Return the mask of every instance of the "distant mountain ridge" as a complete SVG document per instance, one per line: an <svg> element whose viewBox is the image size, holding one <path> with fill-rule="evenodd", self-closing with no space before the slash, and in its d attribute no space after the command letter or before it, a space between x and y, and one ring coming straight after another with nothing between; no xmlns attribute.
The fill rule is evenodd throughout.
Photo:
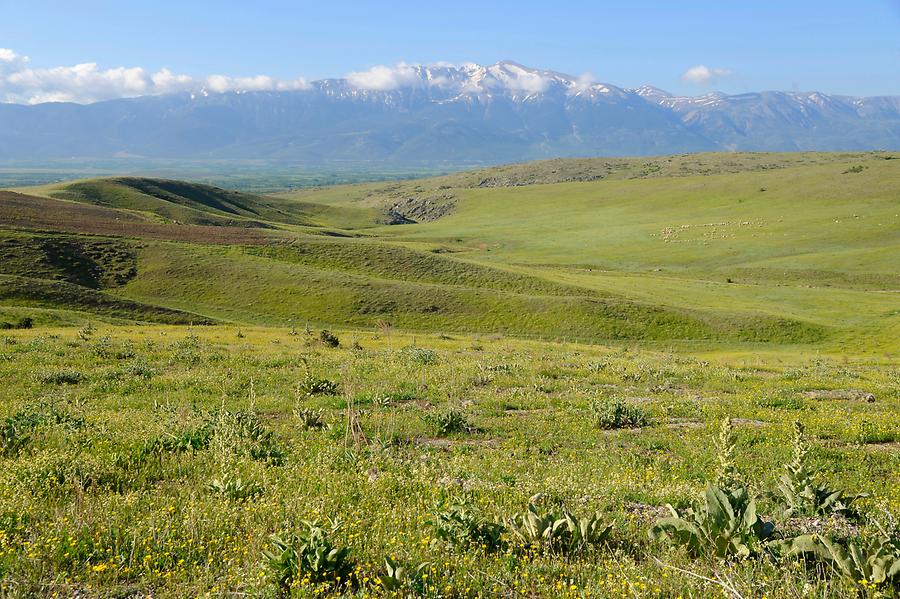
<svg viewBox="0 0 900 599"><path fill-rule="evenodd" d="M125 157L204 159L253 159L321 164L354 161L377 161L400 164L443 163L501 163L553 157L669 154L702 151L811 151L900 149L900 97L859 98L818 93L766 92L732 95L713 93L697 97L679 97L649 86L627 89L504 61L488 66L403 66L380 73L314 81L306 89L272 92L191 93L115 100L86 105L49 103L30 106L0 104L0 157L1 161Z"/></svg>

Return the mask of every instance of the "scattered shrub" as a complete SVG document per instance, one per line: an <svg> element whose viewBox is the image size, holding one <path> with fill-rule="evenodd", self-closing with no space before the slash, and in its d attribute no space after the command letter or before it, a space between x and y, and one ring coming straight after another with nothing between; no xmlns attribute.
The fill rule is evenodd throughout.
<svg viewBox="0 0 900 599"><path fill-rule="evenodd" d="M337 336L333 334L330 330L325 329L320 332L319 338L322 343L328 347L335 348L339 347L340 342Z"/></svg>
<svg viewBox="0 0 900 599"><path fill-rule="evenodd" d="M349 549L336 547L330 538L340 529L337 524L331 523L328 530L316 522L304 522L307 529L299 533L291 533L271 537L271 548L262 552L271 579L281 593L286 595L295 581L307 579L314 584L323 584L340 588L351 584L351 575L355 565L351 558Z"/></svg>
<svg viewBox="0 0 900 599"><path fill-rule="evenodd" d="M562 553L577 553L607 542L612 529L611 525L604 524L599 513L580 518L567 510L558 515L551 511L543 512L531 501L526 512L515 516L508 521L509 531L523 546L539 550L554 551Z"/></svg>
<svg viewBox="0 0 900 599"><path fill-rule="evenodd" d="M415 597L424 596L426 589L427 570L431 565L429 561L421 563L411 570L395 561L390 555L384 558L384 573L378 576L378 580L384 590L395 596L403 596L403 591L408 592L406 596Z"/></svg>
<svg viewBox="0 0 900 599"><path fill-rule="evenodd" d="M595 427L605 430L624 428L636 428L645 426L650 422L645 412L637 406L629 404L619 398L598 398L591 401L590 407Z"/></svg>
<svg viewBox="0 0 900 599"><path fill-rule="evenodd" d="M431 365L437 362L437 353L433 350L414 346L410 346L400 350L399 354L405 359L423 365Z"/></svg>
<svg viewBox="0 0 900 599"><path fill-rule="evenodd" d="M74 369L61 369L38 373L36 377L39 382L46 385L75 385L81 383L85 378L83 374L79 371Z"/></svg>
<svg viewBox="0 0 900 599"><path fill-rule="evenodd" d="M719 558L733 558L744 559L759 552L763 543L774 533L774 525L758 518L755 499L741 482L734 468L734 449L735 445L731 420L726 418L723 422L717 442L719 466L715 484L708 485L701 500L694 506L680 511L668 504L671 517L661 519L648 531L651 539L660 539L676 545L684 546L692 556L713 555Z"/></svg>
<svg viewBox="0 0 900 599"><path fill-rule="evenodd" d="M298 385L298 395L303 396L326 395L336 395L339 390L339 384L328 379L319 377L307 372Z"/></svg>
<svg viewBox="0 0 900 599"><path fill-rule="evenodd" d="M94 335L95 329L92 324L89 322L78 331L78 337L83 341L87 341Z"/></svg>
<svg viewBox="0 0 900 599"><path fill-rule="evenodd" d="M324 417L324 410L318 410L302 407L298 407L294 409L294 416L298 419L300 428L306 430L320 430L327 427Z"/></svg>
<svg viewBox="0 0 900 599"><path fill-rule="evenodd" d="M784 466L786 471L780 478L778 487L785 505L784 517L838 514L853 516L851 503L866 495L845 495L842 490L829 488L825 483L817 483L808 467L807 460L809 444L804 434L803 426L799 421L794 423L793 450L793 460Z"/></svg>
<svg viewBox="0 0 900 599"><path fill-rule="evenodd" d="M477 427L470 423L464 413L454 408L445 410L434 413L424 414L423 419L433 428L435 435L444 436L459 433L469 433L477 431Z"/></svg>
<svg viewBox="0 0 900 599"><path fill-rule="evenodd" d="M234 413L225 412L220 415L216 426L220 428L224 426L229 427L237 433L237 437L241 442L238 448L243 448L252 459L267 462L272 465L279 466L284 463L285 454L273 432L266 429L255 412L248 411L243 411Z"/></svg>
<svg viewBox="0 0 900 599"><path fill-rule="evenodd" d="M18 321L14 323L6 322L0 322L0 330L27 329L33 328L34 322L32 318L28 317L23 317Z"/></svg>
<svg viewBox="0 0 900 599"><path fill-rule="evenodd" d="M786 554L808 557L826 563L839 575L858 588L859 596L876 597L894 596L880 591L900 591L900 539L892 538L882 534L873 538L853 540L842 544L821 535L803 535L790 540L783 544Z"/></svg>
<svg viewBox="0 0 900 599"><path fill-rule="evenodd" d="M649 531L650 539L662 539L673 544L684 546L692 556L713 555L719 558L735 557L742 559L758 552L763 542L774 533L774 525L757 517L755 500L744 486L727 491L710 483L704 493L703 500L693 507L680 511L670 506L671 517L660 519Z"/></svg>
<svg viewBox="0 0 900 599"><path fill-rule="evenodd" d="M31 438L30 432L33 427L25 423L19 422L15 417L10 417L5 419L2 425L0 425L0 455L7 457L15 456L30 442Z"/></svg>
<svg viewBox="0 0 900 599"><path fill-rule="evenodd" d="M505 527L500 523L487 521L472 507L462 504L452 504L436 512L430 523L434 531L435 538L457 549L478 548L488 552L501 549L503 544L502 538Z"/></svg>
<svg viewBox="0 0 900 599"><path fill-rule="evenodd" d="M261 486L251 481L245 481L240 478L234 478L225 476L219 479L214 479L207 485L207 489L213 493L237 501L244 501L262 494L263 490Z"/></svg>

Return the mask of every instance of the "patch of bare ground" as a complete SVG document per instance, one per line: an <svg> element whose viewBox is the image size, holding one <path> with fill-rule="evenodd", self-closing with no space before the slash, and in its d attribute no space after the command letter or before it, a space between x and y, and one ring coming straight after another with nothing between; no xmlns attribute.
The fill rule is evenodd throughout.
<svg viewBox="0 0 900 599"><path fill-rule="evenodd" d="M433 221L438 219L454 210L456 205L453 194L448 193L435 197L422 198L418 197L408 197L394 203L387 211L387 224L408 224Z"/></svg>
<svg viewBox="0 0 900 599"><path fill-rule="evenodd" d="M891 453L900 454L900 441L890 441L892 442L870 443L866 444L863 446L870 450L887 452Z"/></svg>
<svg viewBox="0 0 900 599"><path fill-rule="evenodd" d="M786 536L793 534L818 534L822 535L843 537L845 538L859 535L859 528L852 522L840 515L833 515L829 517L795 517L787 519L783 524L783 530Z"/></svg>
<svg viewBox="0 0 900 599"><path fill-rule="evenodd" d="M638 427L634 427L630 428L625 428L605 429L601 431L602 434L607 435L613 435L625 432L632 433L641 433L644 428Z"/></svg>
<svg viewBox="0 0 900 599"><path fill-rule="evenodd" d="M876 399L875 395L860 389L837 389L833 390L810 390L801 394L808 399L821 400L844 400L859 401L874 402Z"/></svg>
<svg viewBox="0 0 900 599"><path fill-rule="evenodd" d="M706 425L704 421L696 419L682 418L672 418L665 426L670 429L678 429L701 428L705 427Z"/></svg>
<svg viewBox="0 0 900 599"><path fill-rule="evenodd" d="M505 409L503 414L510 416L522 417L526 417L530 415L537 415L549 413L553 410L548 408L544 408L524 409L515 408L513 409Z"/></svg>
<svg viewBox="0 0 900 599"><path fill-rule="evenodd" d="M732 423L739 426L745 426L753 428L759 428L764 427L769 425L769 423L763 421L751 419L739 418L732 419Z"/></svg>
<svg viewBox="0 0 900 599"><path fill-rule="evenodd" d="M417 446L431 447L448 450L455 447L473 447L496 448L500 445L498 439L454 439L438 437L417 437L414 442Z"/></svg>
<svg viewBox="0 0 900 599"><path fill-rule="evenodd" d="M629 517L645 523L651 523L661 518L666 517L671 515L667 507L663 506L649 504L638 502L626 502L623 507L626 514Z"/></svg>

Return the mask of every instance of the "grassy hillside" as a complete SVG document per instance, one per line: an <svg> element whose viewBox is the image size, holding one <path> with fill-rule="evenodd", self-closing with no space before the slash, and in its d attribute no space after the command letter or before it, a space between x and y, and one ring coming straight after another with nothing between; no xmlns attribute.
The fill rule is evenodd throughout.
<svg viewBox="0 0 900 599"><path fill-rule="evenodd" d="M197 183L171 180L133 177L115 177L80 181L23 189L29 194L84 203L154 215L162 221L198 225L271 228L277 224L320 226L336 222L345 226L364 226L375 222L376 212L370 209L334 208L316 204L293 201L287 202L276 198L228 190Z"/></svg>
<svg viewBox="0 0 900 599"><path fill-rule="evenodd" d="M511 166L412 182L343 186L266 199L173 182L106 180L0 193L0 438L0 596L386 596L475 597L891 597L900 594L900 575L891 580L830 566L820 537L860 556L880 539L883 564L900 561L900 159L873 153L679 156L645 160L573 160ZM697 543L666 533L670 509L702 505L710 500L711 518L683 524L703 537ZM304 534L323 552L346 557L317 571L292 556L305 550ZM557 531L532 537L523 523L540 515ZM750 525L756 513L772 526ZM818 553L789 554L799 546Z"/></svg>
<svg viewBox="0 0 900 599"><path fill-rule="evenodd" d="M639 159L576 159L507 166L422 180L325 188L275 197L242 194L194 184L133 178L104 179L23 190L29 194L0 193L0 225L22 237L0 246L5 258L0 273L72 283L134 301L237 322L278 324L306 321L368 327L383 324L418 330L476 332L590 340L617 339L816 344L823 349L898 351L900 273L896 265L900 249L900 161L885 153L856 154L718 154ZM378 221L419 222L379 226Z"/></svg>
<svg viewBox="0 0 900 599"><path fill-rule="evenodd" d="M451 251L455 257L606 293L669 306L702 310L751 311L806 320L856 333L864 330L870 341L890 343L900 326L898 307L900 239L900 162L885 154L839 155L800 155L786 156L761 155L672 157L673 163L688 161L694 166L675 176L653 173L631 179L610 177L599 181L486 187L447 187L448 183L497 179L503 168L415 183L422 197L439 193L453 196L454 210L439 219L425 223L380 228L375 232L386 239ZM323 201L352 203L375 200L370 185L369 200L360 200L358 187L321 191ZM573 172L580 172L586 164L605 164L601 161L559 161ZM309 200L319 197L314 192L302 196Z"/></svg>

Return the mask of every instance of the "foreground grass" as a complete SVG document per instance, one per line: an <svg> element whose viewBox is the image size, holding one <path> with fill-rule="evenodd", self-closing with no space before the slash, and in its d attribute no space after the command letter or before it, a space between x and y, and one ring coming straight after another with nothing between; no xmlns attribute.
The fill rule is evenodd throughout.
<svg viewBox="0 0 900 599"><path fill-rule="evenodd" d="M300 576L290 588L295 596L329 593L382 596L385 557L420 571L415 593L433 597L482 596L838 596L893 591L863 587L820 566L793 558L756 557L741 562L689 557L682 550L648 539L647 531L665 503L685 505L716 472L714 440L722 417L736 418L737 470L759 496L761 514L779 514L778 502L767 496L791 455L791 423L802 421L813 439L812 464L830 485L870 495L858 502L858 521L776 521L778 535L817 525L837 537L873 534L875 520L891 530L900 518L900 379L896 362L772 352L765 357L671 354L606 347L531 343L500 338L409 336L390 332L338 332L342 346L332 349L304 330L112 326L11 332L0 340L0 415L18 422L18 445L0 460L0 593L11 596L119 596L143 593L157 597L274 595L277 591L261 553L270 547L270 535L303 532L303 520L337 519L343 524L331 541L349 549L355 566L352 587L323 586ZM598 511L613 526L609 545L568 556L509 545L496 552L480 546L461 548L439 541L430 523L449 504L464 502L488 519L506 520L522 512L536 493L543 504L586 514ZM646 417L644 427L602 430L593 426L591 404L606 397L620 397ZM257 429L233 422L222 415L248 414Z"/></svg>

